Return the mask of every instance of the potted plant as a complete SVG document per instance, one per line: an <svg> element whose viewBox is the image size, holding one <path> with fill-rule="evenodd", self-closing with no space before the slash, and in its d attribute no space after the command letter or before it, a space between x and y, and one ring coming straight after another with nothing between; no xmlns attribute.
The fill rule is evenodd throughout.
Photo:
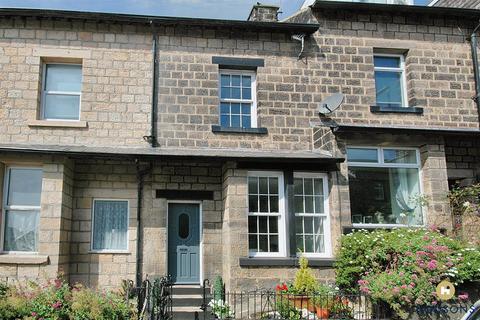
<svg viewBox="0 0 480 320"><path fill-rule="evenodd" d="M313 299L313 303L315 308L315 313L319 319L328 319L330 313L330 309L333 304L333 299L334 293L332 289L328 285L322 284L318 284L317 290Z"/></svg>
<svg viewBox="0 0 480 320"><path fill-rule="evenodd" d="M293 302L293 304L296 308L309 310L311 312L315 312L315 307L311 300L313 295L317 290L318 286L318 282L314 276L312 271L308 266L308 260L304 257L300 257L299 262L300 268L296 273L295 278L293 284L288 292L291 296L287 297Z"/></svg>

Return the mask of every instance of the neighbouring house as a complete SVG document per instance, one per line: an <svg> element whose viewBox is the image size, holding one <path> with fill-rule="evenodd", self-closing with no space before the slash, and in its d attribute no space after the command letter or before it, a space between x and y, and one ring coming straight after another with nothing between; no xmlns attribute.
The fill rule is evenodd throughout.
<svg viewBox="0 0 480 320"><path fill-rule="evenodd" d="M200 19L26 9L0 9L0 174L2 199L0 277L21 278L51 277L61 270L69 280L95 287L117 287L123 279L137 280L169 273L177 283L197 284L221 274L229 290L243 290L258 287L272 288L276 282L292 278L301 253L307 256L319 279L332 280L336 249L341 234L355 228L437 225L452 228L446 196L450 185L475 181L480 176L479 113L472 52L467 38L478 23L480 10L326 1L315 1L285 21L277 21L278 7L255 5L248 21ZM338 100L332 112L318 112L332 96Z"/></svg>

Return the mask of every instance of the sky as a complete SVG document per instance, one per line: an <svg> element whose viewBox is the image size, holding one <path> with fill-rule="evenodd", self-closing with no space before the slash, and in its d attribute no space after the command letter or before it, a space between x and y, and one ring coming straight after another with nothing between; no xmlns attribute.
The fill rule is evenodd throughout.
<svg viewBox="0 0 480 320"><path fill-rule="evenodd" d="M258 0L0 0L0 7L59 9L66 10L125 13L164 16L191 17L246 20L251 8ZM287 17L300 8L304 0L260 0L261 2L278 5L281 9L280 19ZM424 5L429 0L416 0L415 4Z"/></svg>

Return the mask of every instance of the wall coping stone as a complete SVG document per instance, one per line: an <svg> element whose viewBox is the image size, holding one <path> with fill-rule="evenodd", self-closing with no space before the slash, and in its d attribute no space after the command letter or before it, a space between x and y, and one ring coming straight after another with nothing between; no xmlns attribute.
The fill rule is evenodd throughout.
<svg viewBox="0 0 480 320"><path fill-rule="evenodd" d="M252 258L242 257L238 259L240 267L297 267L299 266L299 259L291 257L281 258ZM308 259L310 267L333 267L335 260L334 258L313 258L309 257Z"/></svg>
<svg viewBox="0 0 480 320"><path fill-rule="evenodd" d="M49 256L47 255L24 254L0 254L0 264L6 264L29 265L40 265L47 264L49 261Z"/></svg>

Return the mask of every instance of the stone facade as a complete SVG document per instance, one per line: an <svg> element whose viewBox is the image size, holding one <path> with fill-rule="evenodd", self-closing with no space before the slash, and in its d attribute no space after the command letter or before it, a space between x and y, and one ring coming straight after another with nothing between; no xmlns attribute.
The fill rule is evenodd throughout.
<svg viewBox="0 0 480 320"><path fill-rule="evenodd" d="M237 26L202 24L161 24L153 28L158 37L158 108L156 128L159 149L188 150L181 156L141 155L141 151L149 147L144 137L150 135L153 73L152 29L143 23L101 22L88 19L48 19L25 17L1 17L0 23L0 137L2 166L33 163L43 168L39 252L22 258L9 254L0 254L0 277L51 277L62 270L72 282L81 282L94 287L117 287L123 279L134 280L138 272L143 278L168 274L168 205L172 199L157 197L157 189L174 192L205 191L213 193L213 199L201 200L202 224L201 246L202 258L202 279L212 279L218 274L222 275L229 289L251 289L255 287L272 287L274 283L292 278L295 270L294 263L287 266L242 266L239 258L248 258L248 208L247 171L258 169L273 171L288 170L327 173L331 242L334 253L343 230L352 226L350 203L348 162L328 164L316 159L304 167L294 156L302 152L341 158L345 157L347 146L391 146L416 148L420 151L423 191L430 200L426 212L426 223L451 228L447 201L448 181L459 179L476 180L479 174L478 138L433 133L427 129L478 130L479 122L477 107L471 98L475 90L470 48L463 35L470 33L475 19L445 15L411 14L369 11L328 10L305 8L287 22L319 23L319 30L306 38L305 49L299 60L300 46L285 29L243 29ZM219 125L219 65L212 61L213 56L263 59L264 65L256 69L258 126L267 129L267 134L213 132L212 125ZM38 118L43 61L82 63L81 121L43 121ZM373 54L378 52L405 52L408 105L423 108L423 114L370 112L375 100ZM93 199L120 199L129 201L128 248L125 252L95 252L91 250ZM426 134L397 132L337 133L330 129L338 125L360 125L369 127L425 129ZM345 102L331 115L318 117L317 107L322 100L336 92L345 93ZM293 155L291 159L239 159L229 154L231 150ZM69 146L117 148L118 154L72 153ZM193 150L224 149L223 157L194 157ZM43 149L36 154L23 153L18 149L34 146L47 146L59 154L50 155ZM318 279L329 281L334 277L331 267L316 267Z"/></svg>

